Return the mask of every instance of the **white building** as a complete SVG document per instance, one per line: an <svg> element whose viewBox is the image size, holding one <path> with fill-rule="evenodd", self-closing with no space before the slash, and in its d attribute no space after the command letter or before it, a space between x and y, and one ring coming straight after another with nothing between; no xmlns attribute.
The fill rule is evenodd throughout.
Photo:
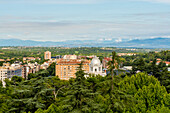
<svg viewBox="0 0 170 113"><path fill-rule="evenodd" d="M64 55L63 59L77 59L77 55Z"/></svg>
<svg viewBox="0 0 170 113"><path fill-rule="evenodd" d="M100 75L104 77L105 75L106 77L106 73L104 71L103 73L102 65L101 61L98 59L99 58L95 56L92 60L89 66L89 74Z"/></svg>
<svg viewBox="0 0 170 113"><path fill-rule="evenodd" d="M89 66L90 70L89 68L90 71L88 72L93 73L102 73L102 65L100 61L97 57L94 57L91 62Z"/></svg>
<svg viewBox="0 0 170 113"><path fill-rule="evenodd" d="M33 73L35 73L39 71L40 69L40 65L36 62L34 63L30 63L23 65L23 73L22 77L26 79L28 78L28 74Z"/></svg>
<svg viewBox="0 0 170 113"><path fill-rule="evenodd" d="M14 75L22 77L22 67L19 63L15 63L11 65L6 63L1 67L0 68L0 80L1 80L4 87L5 87L6 84L5 81L6 78L10 79L14 76L16 76Z"/></svg>

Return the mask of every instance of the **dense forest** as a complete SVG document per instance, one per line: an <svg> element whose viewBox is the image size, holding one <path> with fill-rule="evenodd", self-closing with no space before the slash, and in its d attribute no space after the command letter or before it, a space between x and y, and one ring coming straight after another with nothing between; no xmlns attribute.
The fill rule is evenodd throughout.
<svg viewBox="0 0 170 113"><path fill-rule="evenodd" d="M20 77L14 76L11 81L6 80L7 85L6 88L0 87L0 99L1 97L0 106L0 111L3 113L7 112L12 113L16 112L17 113L29 112L34 113L55 113L80 112L91 113L95 112L98 113L102 112L111 113L115 112L119 113L126 112L130 112L134 113L139 112L146 113L144 112L153 113L157 113L157 112L161 113L166 112L166 113L170 112L170 94L167 92L165 87L160 84L160 81L153 76L149 76L145 73L139 73L135 75L122 77L123 76L114 76L113 81L112 81L111 76L102 77L97 75L96 77L92 76L88 78L84 78L84 72L80 69L76 74L77 78L66 81L61 80L54 76L48 77L44 77L40 76L40 75L34 78L30 78L30 80L24 80ZM112 83L113 83L113 90L112 87Z"/></svg>
<svg viewBox="0 0 170 113"><path fill-rule="evenodd" d="M119 58L114 51L112 54L112 61L108 62L110 74L105 77L91 75L90 77L86 78L84 77L85 73L82 69L82 63L78 68L75 79L73 78L68 81L60 80L55 74L54 69L56 64L52 64L47 70L41 70L37 73L33 74L29 74L28 79L29 80L25 80L20 77L15 76L10 80L6 79L6 88L0 86L0 112L5 113L56 113L115 113L169 113L170 111L170 74L164 64L156 65L155 61L148 63L144 61L144 58L141 58L134 60L132 73L116 75L115 76L114 69L118 68ZM141 72L136 73L137 69Z"/></svg>

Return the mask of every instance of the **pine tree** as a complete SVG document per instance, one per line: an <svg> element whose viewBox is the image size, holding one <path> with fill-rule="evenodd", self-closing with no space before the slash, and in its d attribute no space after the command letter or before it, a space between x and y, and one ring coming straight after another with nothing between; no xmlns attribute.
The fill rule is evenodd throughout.
<svg viewBox="0 0 170 113"><path fill-rule="evenodd" d="M62 113L63 111L62 112L62 107L57 107L56 105L52 104L48 107L48 109L43 112L46 113Z"/></svg>
<svg viewBox="0 0 170 113"><path fill-rule="evenodd" d="M66 99L64 99L64 102L63 106L64 104L64 109L69 111L66 112L91 112L93 110L99 110L98 107L99 105L96 103L95 103L93 99L96 94L90 89L89 90L86 84L86 80L84 76L85 74L83 70L82 69L82 64L84 63L81 63L78 68L77 72L76 73L76 77L75 82L71 85L70 86L67 92L66 93Z"/></svg>
<svg viewBox="0 0 170 113"><path fill-rule="evenodd" d="M36 111L34 112L36 113L46 113L40 108Z"/></svg>

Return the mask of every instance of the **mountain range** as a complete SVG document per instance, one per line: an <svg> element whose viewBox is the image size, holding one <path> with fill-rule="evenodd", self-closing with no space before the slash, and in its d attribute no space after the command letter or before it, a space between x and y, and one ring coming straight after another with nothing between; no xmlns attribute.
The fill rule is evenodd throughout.
<svg viewBox="0 0 170 113"><path fill-rule="evenodd" d="M37 41L29 40L11 39L0 39L0 46L28 46L45 47L130 47L147 48L170 48L170 38L165 38L157 37L159 38L143 39L136 39L128 41L117 42L113 40L97 40L99 41L93 40L71 40L59 42L45 41Z"/></svg>

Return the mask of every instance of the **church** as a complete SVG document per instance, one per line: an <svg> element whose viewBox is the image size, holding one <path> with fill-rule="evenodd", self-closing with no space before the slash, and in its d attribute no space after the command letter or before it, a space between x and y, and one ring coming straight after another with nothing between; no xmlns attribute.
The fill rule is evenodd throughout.
<svg viewBox="0 0 170 113"><path fill-rule="evenodd" d="M92 60L90 64L89 65L89 73L88 74L100 75L104 77L105 75L106 77L106 73L104 71L103 73L102 64L98 57L95 56ZM86 77L88 76L87 74Z"/></svg>
<svg viewBox="0 0 170 113"><path fill-rule="evenodd" d="M83 70L88 74L84 76L86 77L89 77L89 75L100 75L104 77L105 75L106 77L106 73L104 71L103 73L102 64L98 57L95 56L90 62L90 60L82 59L78 59L75 57L69 57L71 56L67 57L62 59L60 59L56 62L55 71L56 77L57 75L60 79L65 80L69 80L71 78L76 78L75 72L76 73L77 72L77 68L78 68L80 63L83 61Z"/></svg>

